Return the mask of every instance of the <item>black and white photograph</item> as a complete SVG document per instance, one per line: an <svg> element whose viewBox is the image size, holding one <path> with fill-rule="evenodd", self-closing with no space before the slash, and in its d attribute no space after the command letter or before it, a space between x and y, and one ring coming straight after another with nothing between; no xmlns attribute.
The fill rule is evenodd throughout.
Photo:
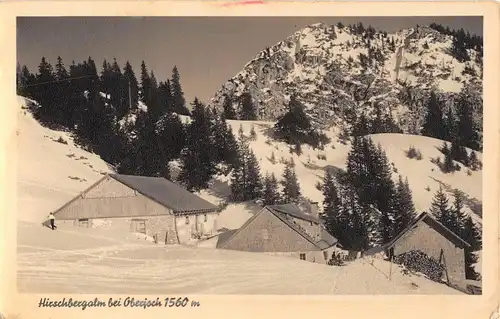
<svg viewBox="0 0 500 319"><path fill-rule="evenodd" d="M22 294L333 295L482 295L483 275L483 16L316 16L298 17L54 16L18 16L16 20L17 168L17 291Z"/></svg>

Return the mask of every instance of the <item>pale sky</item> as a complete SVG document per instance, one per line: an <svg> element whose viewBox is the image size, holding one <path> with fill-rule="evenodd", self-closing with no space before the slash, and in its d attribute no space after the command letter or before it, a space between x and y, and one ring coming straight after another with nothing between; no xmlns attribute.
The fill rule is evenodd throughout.
<svg viewBox="0 0 500 319"><path fill-rule="evenodd" d="M482 17L454 17L237 17L61 17L18 17L17 22L17 58L20 65L27 65L31 72L35 72L42 56L46 57L51 64L55 64L57 56L61 56L68 69L73 59L78 63L92 56L99 70L105 57L109 62L116 58L121 68L125 65L126 59L130 61L138 78L140 74L140 64L143 59L149 70L153 70L158 81L162 81L171 76L171 71L174 65L178 67L186 100L190 103L196 96L206 103L221 85L243 68L246 63L267 46L271 46L304 27L317 22L335 24L340 21L346 25L361 22L366 26L371 25L377 29L390 32L435 22L457 29L462 28L474 34L482 35L483 26Z"/></svg>

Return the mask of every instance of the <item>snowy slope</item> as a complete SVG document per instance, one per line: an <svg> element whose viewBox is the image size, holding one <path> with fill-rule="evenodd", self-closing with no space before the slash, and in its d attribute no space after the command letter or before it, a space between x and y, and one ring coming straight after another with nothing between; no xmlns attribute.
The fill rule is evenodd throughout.
<svg viewBox="0 0 500 319"><path fill-rule="evenodd" d="M18 200L18 220L37 222L43 221L50 211L58 208L77 194L98 180L102 173L112 172L112 168L98 156L85 151L74 144L70 133L51 130L40 125L27 108L30 101L18 96L19 107L17 136L19 157L17 186Z"/></svg>
<svg viewBox="0 0 500 319"><path fill-rule="evenodd" d="M447 109L453 102L452 98L467 83L474 86L474 92L480 100L482 93L482 69L481 54L469 49L470 62L461 63L451 55L452 38L428 27L403 30L393 34L375 32L371 39L366 32L361 34L346 27L330 26L318 23L298 31L284 40L260 52L214 94L210 104L221 109L226 96L231 97L235 108L239 109L238 99L244 91L250 93L257 108L259 120L275 120L286 111L286 106L291 94L296 94L298 100L306 106L308 113L315 124L328 127L333 124L350 126L352 111L358 116L362 113L368 116L373 115L375 103L380 103L385 114L391 112L404 132L417 133L425 114L424 103L432 86L438 90ZM481 128L482 116L479 107L475 112L475 120ZM360 55L371 57L364 66L361 62ZM394 47L389 44L394 40Z"/></svg>
<svg viewBox="0 0 500 319"><path fill-rule="evenodd" d="M404 276L397 267L392 266L392 277L389 281L389 263L376 259L372 266L368 260L360 260L343 267L335 267L305 262L297 259L234 251L177 246L167 247L148 243L97 229L80 229L69 226L55 231L29 223L20 222L18 226L18 291L22 293L157 294L173 293L220 294L460 294L460 292L417 276Z"/></svg>
<svg viewBox="0 0 500 319"><path fill-rule="evenodd" d="M481 223L482 217L474 212L482 200L482 171L470 171L469 176L466 167L453 174L444 174L430 160L437 157L444 157L437 148L442 146L443 141L423 136L400 134L376 134L371 136L374 142L381 145L387 154L389 161L395 168L394 177L396 181L399 174L408 179L417 211L428 211L434 194L441 184L450 193L456 189L462 191L468 199L466 208L476 222ZM253 126L257 134L257 140L249 142L260 164L262 174L273 173L280 178L285 166L280 160L288 160L293 157L295 164L295 168L303 194L310 199L322 203L322 192L315 188L316 183L321 182L326 168L345 169L347 155L350 150L350 144L345 145L339 142L335 130L326 132L333 142L325 146L324 151L314 150L306 144L302 146L303 155L299 156L290 152L287 144L275 141L265 135L274 123L258 121L228 121L236 135L241 124L245 133L248 137ZM423 160L408 159L405 152L412 145L422 153ZM275 165L269 160L273 151L276 159ZM477 152L479 160L482 160L482 154ZM319 159L317 155L321 157L326 159Z"/></svg>
<svg viewBox="0 0 500 319"><path fill-rule="evenodd" d="M394 169L393 177L396 182L399 174L408 179L417 213L428 211L435 193L441 184L447 193L450 205L453 201L453 192L457 190L462 192L465 197L465 212L469 214L482 229L482 170L471 171L461 165L461 170L451 174L442 173L436 164L432 164L431 160L440 157L443 162L443 156L438 149L442 146L443 141L428 137L404 134L376 134L371 136L374 142L381 145ZM256 156L263 176L266 172L273 173L280 179L285 167L284 161L294 158L295 169L302 193L305 197L318 202L321 210L323 198L322 192L316 188L317 183L321 183L326 169L338 169L345 170L346 161L350 146L342 143L337 139L338 130L334 128L326 133L331 138L332 142L325 146L324 151L314 150L307 145L302 146L303 155L299 156L291 152L287 144L276 141L269 137L269 130L274 124L273 122L255 121L228 121L235 135L242 126L245 135L249 137L252 125L258 136L255 141L250 140L249 144ZM248 203L229 205L226 212L222 212L223 220L221 227L235 229L242 225L250 216L249 212L256 212L259 208ZM210 189L202 191L200 195L210 201L217 202L226 200L230 194L228 183L230 176L219 176L213 181ZM420 151L422 155L422 160L409 159L405 153L411 145ZM476 271L481 273L481 259L476 266ZM270 160L273 152L276 160L274 164ZM478 159L482 162L482 154L477 152Z"/></svg>
<svg viewBox="0 0 500 319"><path fill-rule="evenodd" d="M389 264L375 259L373 265L366 259L357 261L340 268L304 262L296 259L233 251L218 250L210 248L173 246L167 247L155 245L132 234L100 229L87 229L63 225L55 232L38 224L51 210L58 207L101 177L100 173L113 171L99 157L75 147L69 134L50 130L39 125L23 107L28 103L25 99L19 97L19 145L18 212L18 287L20 292L69 293L151 293L268 294L455 294L460 292L417 276L404 276L396 267L392 267L392 280L388 280ZM253 203L229 204L221 214L220 226L232 229L240 227L260 207ZM212 181L214 188L201 192L215 203L223 198L225 179ZM303 188L313 181L314 172L302 166L296 161ZM251 145L255 150L264 145L259 157L263 157L266 146L261 130L257 129L260 137ZM347 148L332 159L340 164ZM317 196L310 186L307 191L311 197ZM60 137L69 144L52 141ZM233 127L238 128L240 122L232 122ZM267 164L262 160L261 165L265 168Z"/></svg>

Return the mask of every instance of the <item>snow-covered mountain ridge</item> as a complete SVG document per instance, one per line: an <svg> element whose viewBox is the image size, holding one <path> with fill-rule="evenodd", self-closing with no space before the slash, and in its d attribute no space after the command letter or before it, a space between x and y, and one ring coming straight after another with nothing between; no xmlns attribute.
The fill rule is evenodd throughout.
<svg viewBox="0 0 500 319"><path fill-rule="evenodd" d="M452 55L453 36L441 33L429 27L420 27L404 30L391 34L363 28L342 26L330 26L318 23L296 32L284 40L262 51L244 66L242 70L222 85L211 100L211 105L221 110L226 97L231 98L234 107L238 110L238 98L244 93L250 94L256 107L259 120L275 120L285 112L290 97L293 93L307 107L307 112L316 124L326 126L346 124L352 124L352 118L363 113L368 116L374 113L374 104L379 104L386 114L390 113L405 133L418 134L425 112L425 103L432 87L439 93L446 109L453 104L453 98L466 84L470 93L478 98L482 104L482 54L475 49L466 49L470 61L462 62ZM482 128L482 107L473 104L476 123Z"/></svg>

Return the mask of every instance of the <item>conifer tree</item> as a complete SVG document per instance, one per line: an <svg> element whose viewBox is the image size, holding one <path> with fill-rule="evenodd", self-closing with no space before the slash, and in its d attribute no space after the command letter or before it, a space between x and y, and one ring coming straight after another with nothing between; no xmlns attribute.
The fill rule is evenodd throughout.
<svg viewBox="0 0 500 319"><path fill-rule="evenodd" d="M446 226L452 223L451 210L449 204L448 198L443 189L441 185L435 194L433 199L431 203L430 213L442 224Z"/></svg>
<svg viewBox="0 0 500 319"><path fill-rule="evenodd" d="M309 141L307 139L312 131L312 126L304 110L304 105L293 96L293 94L288 105L288 111L278 119L275 125L275 131L278 137L288 143L295 145L298 143L303 143Z"/></svg>
<svg viewBox="0 0 500 319"><path fill-rule="evenodd" d="M442 171L445 173L450 173L455 171L455 164L453 161L453 156L452 152L455 153L456 153L454 146L454 145L457 146L456 142L455 144L452 143L451 147L444 155L444 161L442 165Z"/></svg>
<svg viewBox="0 0 500 319"><path fill-rule="evenodd" d="M474 126L472 104L469 100L469 95L468 88L464 87L458 96L458 98L456 101L456 106L458 118L457 131L457 138L459 145L473 149L479 149L479 144L478 140L479 138Z"/></svg>
<svg viewBox="0 0 500 319"><path fill-rule="evenodd" d="M457 130L456 119L454 115L451 107L449 108L448 109L445 123L446 129L446 140L451 141L453 136L456 136L457 132Z"/></svg>
<svg viewBox="0 0 500 319"><path fill-rule="evenodd" d="M111 65L108 63L106 59L104 59L102 66L100 79L101 83L101 89L103 93L108 94L110 90L111 84Z"/></svg>
<svg viewBox="0 0 500 319"><path fill-rule="evenodd" d="M323 181L323 189L322 189L324 198L323 203L323 210L326 227L329 233L336 237L339 241L344 242L346 241L348 226L348 220L344 214L343 202L342 202L339 191L337 187L335 178L333 174L329 169L325 173Z"/></svg>
<svg viewBox="0 0 500 319"><path fill-rule="evenodd" d="M257 110L252 98L251 94L247 92L246 92L241 95L240 100L241 105L240 112L240 119L243 120L249 120L249 121L258 119L257 118Z"/></svg>
<svg viewBox="0 0 500 319"><path fill-rule="evenodd" d="M278 188L278 182L274 173L268 174L267 172L264 179L263 200L263 205L265 206L270 205L274 205L279 204L280 200L280 196Z"/></svg>
<svg viewBox="0 0 500 319"><path fill-rule="evenodd" d="M18 94L21 95L28 97L33 98L33 89L32 85L35 84L36 79L35 75L31 73L26 65L22 65L19 76L20 77L18 83Z"/></svg>
<svg viewBox="0 0 500 319"><path fill-rule="evenodd" d="M377 147L369 137L355 137L347 159L347 167L346 178L348 183L356 192L359 205L367 209L363 211L372 215L371 206L375 207L380 216L377 227L377 235L380 241L385 243L391 239L395 234L396 196L396 191L394 183L392 180L392 170L390 166L386 155L380 145ZM362 220L368 220L370 216L365 216Z"/></svg>
<svg viewBox="0 0 500 319"><path fill-rule="evenodd" d="M471 169L475 171L481 168L481 164L477 156L475 151L471 151L468 162Z"/></svg>
<svg viewBox="0 0 500 319"><path fill-rule="evenodd" d="M58 123L62 124L67 127L72 127L72 117L73 113L74 105L69 104L70 86L68 80L69 75L60 56L58 56L56 65L55 66L55 78L57 82L53 84L54 93L54 97L53 106L55 113L53 114L54 118Z"/></svg>
<svg viewBox="0 0 500 319"><path fill-rule="evenodd" d="M368 122L366 116L363 114L361 114L358 119L353 128L353 132L352 133L353 136L364 136L370 134L370 130Z"/></svg>
<svg viewBox="0 0 500 319"><path fill-rule="evenodd" d="M250 136L251 140L256 140L257 138L257 133L256 133L254 125L252 125L250 133Z"/></svg>
<svg viewBox="0 0 500 319"><path fill-rule="evenodd" d="M247 172L246 174L247 178L247 187L246 191L248 199L256 199L262 197L262 186L263 188L262 179L260 173L260 167L257 159L253 151L249 147L246 160L247 162L246 166Z"/></svg>
<svg viewBox="0 0 500 319"><path fill-rule="evenodd" d="M138 82L134 72L131 65L130 65L129 61L127 61L124 68L123 75L123 90L125 93L126 98L121 108L118 112L119 113L119 117L123 117L130 109L137 109L139 98L138 91L139 93Z"/></svg>
<svg viewBox="0 0 500 319"><path fill-rule="evenodd" d="M473 251L477 251L481 250L482 246L482 237L481 232L479 228L473 221L471 216L466 216L464 222L463 232L461 236L465 241L471 245L472 252Z"/></svg>
<svg viewBox="0 0 500 319"><path fill-rule="evenodd" d="M144 59L141 64L141 85L140 100L149 107L150 107L151 97L151 82L149 74Z"/></svg>
<svg viewBox="0 0 500 319"><path fill-rule="evenodd" d="M241 141L242 140L246 138L244 132L242 124L240 124L238 132L238 137Z"/></svg>
<svg viewBox="0 0 500 319"><path fill-rule="evenodd" d="M178 115L172 113L168 113L163 115L161 119L157 125L158 132L165 155L168 161L174 160L179 158L183 149L186 144L186 133L185 128L180 119Z"/></svg>
<svg viewBox="0 0 500 319"><path fill-rule="evenodd" d="M470 61L470 57L468 54L467 49L465 45L466 41L465 40L466 36L464 31L465 30L461 29L453 36L452 46L451 51L453 56L460 62L465 62Z"/></svg>
<svg viewBox="0 0 500 319"><path fill-rule="evenodd" d="M226 122L224 117L217 114L214 108L213 112L212 129L215 150L214 155L217 163L223 162L228 165L231 165L235 159L237 155L237 143L234 134L233 134L230 126Z"/></svg>
<svg viewBox="0 0 500 319"><path fill-rule="evenodd" d="M190 115L190 113L186 106L184 95L180 82L180 75L177 66L173 66L171 83L172 97L172 105L174 112L175 112L181 115Z"/></svg>
<svg viewBox="0 0 500 319"><path fill-rule="evenodd" d="M225 95L223 105L223 113L225 118L230 120L234 120L237 119L237 115L235 110L233 106L233 102L231 97L229 95Z"/></svg>
<svg viewBox="0 0 500 319"><path fill-rule="evenodd" d="M444 139L446 136L445 124L443 120L442 107L440 102L435 92L431 91L430 97L426 103L427 113L426 113L422 130L422 134L426 136L433 137L439 139Z"/></svg>
<svg viewBox="0 0 500 319"><path fill-rule="evenodd" d="M399 213L396 215L395 228L395 234L399 234L403 230L412 222L414 218L416 213L414 205L412 198L412 194L407 177L404 182L400 174L399 178L396 191L396 211Z"/></svg>
<svg viewBox="0 0 500 319"><path fill-rule="evenodd" d="M458 191L454 191L453 196L454 200L453 205L450 209L450 215L451 219L449 224L445 226L452 231L458 236L461 237L463 232L464 227L464 223L467 217L466 213L463 211L464 207L464 198L462 193Z"/></svg>
<svg viewBox="0 0 500 319"><path fill-rule="evenodd" d="M256 158L253 152L250 148L247 141L244 139L239 139L237 158L232 165L233 171L232 169L231 191L233 200L238 201L245 201L258 198L262 195L262 183L260 175L260 169Z"/></svg>
<svg viewBox="0 0 500 319"><path fill-rule="evenodd" d="M230 187L231 191L231 196L232 200L237 202L241 202L246 200L245 195L245 190L247 182L246 171L246 163L244 154L244 150L242 149L244 141L240 138L239 140L237 151L237 155L231 165L232 169L231 174L231 183Z"/></svg>
<svg viewBox="0 0 500 319"><path fill-rule="evenodd" d="M36 85L34 92L34 96L35 100L39 102L42 107L39 114L45 117L49 117L53 116L54 112L54 89L53 82L55 81L55 77L52 66L43 56L38 67L38 73L36 79Z"/></svg>
<svg viewBox="0 0 500 319"><path fill-rule="evenodd" d="M171 83L169 79L168 79L160 85L159 90L160 98L160 102L165 113L166 112L175 112L173 104L173 99L172 92Z"/></svg>
<svg viewBox="0 0 500 319"><path fill-rule="evenodd" d="M187 144L181 154L182 168L179 174L178 179L181 183L185 185L188 190L199 190L207 188L210 180L216 172L216 164L213 157L213 144L211 130L210 116L205 106L195 97L193 104L192 122L187 129Z"/></svg>
<svg viewBox="0 0 500 319"><path fill-rule="evenodd" d="M284 203L297 203L301 195L300 186L294 169L295 165L292 157L287 163L283 174L281 183L283 187L283 191L282 196Z"/></svg>
<svg viewBox="0 0 500 319"><path fill-rule="evenodd" d="M164 114L164 110L162 108L160 101L158 82L157 81L153 71L151 71L149 76L150 84L150 94L148 103L148 112L154 121L155 122Z"/></svg>

